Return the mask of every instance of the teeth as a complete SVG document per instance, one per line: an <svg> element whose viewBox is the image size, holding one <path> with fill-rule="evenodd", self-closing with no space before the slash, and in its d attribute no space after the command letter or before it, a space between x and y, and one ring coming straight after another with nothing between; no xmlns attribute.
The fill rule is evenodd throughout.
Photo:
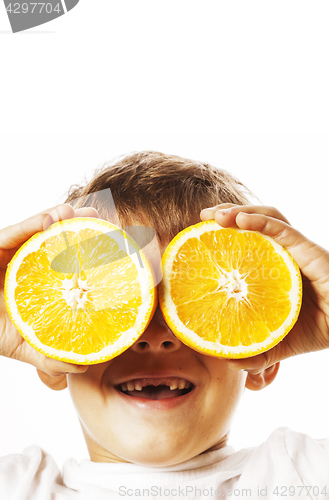
<svg viewBox="0 0 329 500"><path fill-rule="evenodd" d="M192 385L188 381L180 379L174 379L169 383L163 379L163 381L159 380L158 381L154 380L154 384L155 386L162 385L166 385L171 389L169 390L174 390L178 388L180 390L189 388ZM132 391L136 390L141 392L144 386L145 387L153 384L148 382L146 379L143 379L139 381L130 381L126 383L122 383L120 386L122 391Z"/></svg>

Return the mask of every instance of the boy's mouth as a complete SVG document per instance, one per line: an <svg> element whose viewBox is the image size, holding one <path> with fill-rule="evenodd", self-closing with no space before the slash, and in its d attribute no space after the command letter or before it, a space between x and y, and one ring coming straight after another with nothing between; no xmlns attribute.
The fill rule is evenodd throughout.
<svg viewBox="0 0 329 500"><path fill-rule="evenodd" d="M194 388L193 384L185 379L174 377L168 377L164 378L147 378L135 379L118 385L114 387L119 391L129 396L134 397L157 400L178 397L182 396L191 392Z"/></svg>

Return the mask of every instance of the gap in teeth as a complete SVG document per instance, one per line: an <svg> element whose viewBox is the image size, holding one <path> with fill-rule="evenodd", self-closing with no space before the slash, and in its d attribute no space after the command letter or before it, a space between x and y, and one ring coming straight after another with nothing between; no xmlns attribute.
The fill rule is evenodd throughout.
<svg viewBox="0 0 329 500"><path fill-rule="evenodd" d="M121 384L120 385L121 390L124 391L131 391L135 390L140 391L145 387L151 386L155 386L154 384L143 381L129 381L129 382ZM176 379L168 383L168 381L163 381L157 384L156 386L163 385L165 385L171 389L169 390L181 389L179 390L191 388L189 387L192 385L188 381L180 379Z"/></svg>

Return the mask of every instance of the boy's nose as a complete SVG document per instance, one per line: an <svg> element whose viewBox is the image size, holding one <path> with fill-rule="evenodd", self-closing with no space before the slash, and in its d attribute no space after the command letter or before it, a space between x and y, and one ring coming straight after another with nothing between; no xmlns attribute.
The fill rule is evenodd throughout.
<svg viewBox="0 0 329 500"><path fill-rule="evenodd" d="M169 327L166 323L158 305L158 307L150 323L145 331L142 335L130 348L132 350L139 353L152 351L156 352L171 352L178 349L181 345L180 340L176 338Z"/></svg>

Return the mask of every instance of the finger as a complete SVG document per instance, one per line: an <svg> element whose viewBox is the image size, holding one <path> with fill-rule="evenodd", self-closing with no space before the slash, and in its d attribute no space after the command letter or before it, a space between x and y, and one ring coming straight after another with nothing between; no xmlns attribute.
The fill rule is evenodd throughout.
<svg viewBox="0 0 329 500"><path fill-rule="evenodd" d="M209 209L205 212L207 217L208 218L204 220L214 219L223 227L237 227L235 221L236 217L239 212L261 214L274 218L281 220L286 223L290 224L284 215L277 209L275 207L259 205L246 205L242 206L240 205L226 204L220 206Z"/></svg>
<svg viewBox="0 0 329 500"><path fill-rule="evenodd" d="M12 249L23 243L36 233L42 231L54 222L72 217L75 214L73 209L69 204L64 204L46 210L23 221L7 227L0 231L0 248L5 249Z"/></svg>
<svg viewBox="0 0 329 500"><path fill-rule="evenodd" d="M90 217L99 218L99 215L96 209L92 207L82 207L84 208L75 209L75 217Z"/></svg>
<svg viewBox="0 0 329 500"><path fill-rule="evenodd" d="M62 204L49 211L43 222L43 230L46 230L51 224L72 218L74 217L75 213L74 209L68 204Z"/></svg>
<svg viewBox="0 0 329 500"><path fill-rule="evenodd" d="M41 359L36 368L53 377L57 377L64 374L75 373L84 373L88 370L88 365L78 365L64 362L44 356L43 355L43 359Z"/></svg>
<svg viewBox="0 0 329 500"><path fill-rule="evenodd" d="M97 210L91 207L86 207L74 210L69 204L63 204L45 210L19 223L6 227L0 231L0 249L9 250L17 247L26 241L35 234L48 228L51 224L74 217L99 217Z"/></svg>
<svg viewBox="0 0 329 500"><path fill-rule="evenodd" d="M225 209L236 206L237 205L235 205L231 203L222 203L224 204L219 204L213 207L206 208L204 209L200 212L200 216L201 220L205 221L206 220L214 219L214 214L217 210L221 209Z"/></svg>
<svg viewBox="0 0 329 500"><path fill-rule="evenodd" d="M329 278L329 253L321 247L305 237L304 235L283 221L260 214L251 214L240 212L235 219L237 226L242 229L256 231L272 238L279 244L287 249L292 256L303 273L310 281L314 281L327 282Z"/></svg>
<svg viewBox="0 0 329 500"><path fill-rule="evenodd" d="M223 210L216 210L214 213L214 220L222 227L235 227L247 230L257 231L272 238L279 244L287 249L293 257L304 275L312 281L327 281L329 278L329 253L322 248L306 238L302 233L291 227L286 218L276 208L265 206L241 206L235 205Z"/></svg>

